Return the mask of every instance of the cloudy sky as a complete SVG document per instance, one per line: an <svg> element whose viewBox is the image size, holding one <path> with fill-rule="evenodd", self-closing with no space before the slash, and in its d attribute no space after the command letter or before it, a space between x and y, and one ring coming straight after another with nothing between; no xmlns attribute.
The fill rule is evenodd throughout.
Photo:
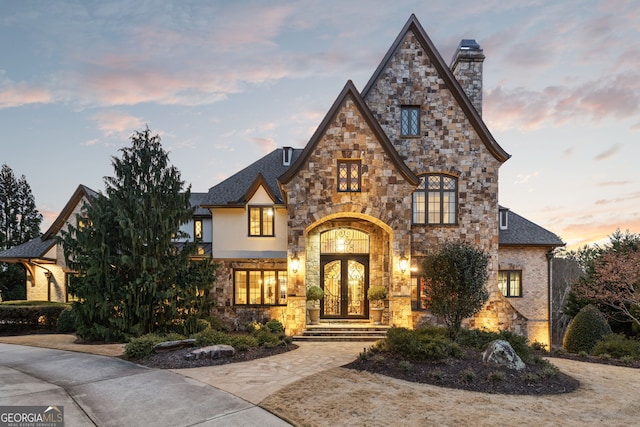
<svg viewBox="0 0 640 427"><path fill-rule="evenodd" d="M484 50L484 118L498 143L513 157L501 167L500 203L559 235L571 248L605 239L618 228L640 233L640 2L633 0L572 1L542 0L502 1L450 0L184 1L1 1L0 5L0 160L29 181L39 210L45 217L43 231L51 224L79 183L103 191L103 177L112 175L111 156L117 156L133 131L148 127L160 135L171 159L193 191L203 191L281 145L303 148L348 79L362 89L410 15L414 12L447 63L462 38L475 38Z"/></svg>

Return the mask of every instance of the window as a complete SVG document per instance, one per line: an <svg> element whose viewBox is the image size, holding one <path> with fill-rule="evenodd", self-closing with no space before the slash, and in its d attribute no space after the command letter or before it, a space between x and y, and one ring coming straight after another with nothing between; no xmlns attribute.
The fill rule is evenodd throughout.
<svg viewBox="0 0 640 427"><path fill-rule="evenodd" d="M426 298L424 294L424 291L427 285L427 283L424 278L425 277L421 276L412 276L411 279L412 285L411 289L412 295L412 309L415 311L426 310Z"/></svg>
<svg viewBox="0 0 640 427"><path fill-rule="evenodd" d="M508 210L504 209L500 209L499 212L499 229L504 230L508 229Z"/></svg>
<svg viewBox="0 0 640 427"><path fill-rule="evenodd" d="M271 237L274 236L274 209L270 206L262 206L258 207L254 206L249 208L249 236Z"/></svg>
<svg viewBox="0 0 640 427"><path fill-rule="evenodd" d="M361 192L361 160L338 160L338 192Z"/></svg>
<svg viewBox="0 0 640 427"><path fill-rule="evenodd" d="M498 285L500 290L505 297L522 297L522 272L519 270L500 270L498 276Z"/></svg>
<svg viewBox="0 0 640 427"><path fill-rule="evenodd" d="M198 219L194 220L194 239L197 240L202 240L203 236L203 220L201 219Z"/></svg>
<svg viewBox="0 0 640 427"><path fill-rule="evenodd" d="M413 224L457 224L457 178L451 176L439 174L425 175L420 177L420 183L413 195Z"/></svg>
<svg viewBox="0 0 640 427"><path fill-rule="evenodd" d="M286 304L287 279L287 272L278 270L235 270L234 275L234 301L235 305L282 305Z"/></svg>
<svg viewBox="0 0 640 427"><path fill-rule="evenodd" d="M420 132L420 106L402 106L401 109L401 136L419 136Z"/></svg>

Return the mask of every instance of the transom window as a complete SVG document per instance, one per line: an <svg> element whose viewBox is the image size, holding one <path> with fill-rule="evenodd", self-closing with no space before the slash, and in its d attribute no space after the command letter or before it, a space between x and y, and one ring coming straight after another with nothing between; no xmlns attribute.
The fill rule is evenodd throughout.
<svg viewBox="0 0 640 427"><path fill-rule="evenodd" d="M457 224L457 178L448 175L438 174L420 176L420 184L413 194L413 223L418 224Z"/></svg>
<svg viewBox="0 0 640 427"><path fill-rule="evenodd" d="M338 192L361 192L361 160L338 160Z"/></svg>
<svg viewBox="0 0 640 427"><path fill-rule="evenodd" d="M270 206L251 206L249 209L249 236L268 237L274 236L274 209Z"/></svg>
<svg viewBox="0 0 640 427"><path fill-rule="evenodd" d="M498 274L498 285L500 290L505 297L522 297L522 271L518 270L501 270Z"/></svg>
<svg viewBox="0 0 640 427"><path fill-rule="evenodd" d="M338 254L342 253L359 254L369 254L369 235L365 232L349 228L337 228L322 233L320 237L320 254Z"/></svg>
<svg viewBox="0 0 640 427"><path fill-rule="evenodd" d="M419 136L420 132L420 106L402 106L401 109L401 136Z"/></svg>
<svg viewBox="0 0 640 427"><path fill-rule="evenodd" d="M282 305L286 304L287 283L287 272L278 270L234 270L234 305Z"/></svg>

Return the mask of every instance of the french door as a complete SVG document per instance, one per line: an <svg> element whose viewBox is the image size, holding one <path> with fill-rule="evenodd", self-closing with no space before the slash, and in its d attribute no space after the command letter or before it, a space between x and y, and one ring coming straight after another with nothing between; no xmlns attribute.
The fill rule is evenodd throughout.
<svg viewBox="0 0 640 427"><path fill-rule="evenodd" d="M321 318L368 318L369 310L366 294L368 289L369 261L368 255L361 256L350 254L342 255L321 255L321 282L324 292L324 298L321 302Z"/></svg>

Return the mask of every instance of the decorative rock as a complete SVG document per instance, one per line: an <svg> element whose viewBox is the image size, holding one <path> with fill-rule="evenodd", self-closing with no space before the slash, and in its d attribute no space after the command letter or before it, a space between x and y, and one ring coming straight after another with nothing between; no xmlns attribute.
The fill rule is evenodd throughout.
<svg viewBox="0 0 640 427"><path fill-rule="evenodd" d="M153 348L155 352L163 352L175 350L180 349L186 347L194 347L196 339L184 339L180 340L167 341L156 344Z"/></svg>
<svg viewBox="0 0 640 427"><path fill-rule="evenodd" d="M231 345L217 344L219 345L214 345L200 348L196 349L185 355L185 359L190 360L195 360L207 358L214 359L233 356L235 354L235 350Z"/></svg>
<svg viewBox="0 0 640 427"><path fill-rule="evenodd" d="M502 340L493 340L488 346L483 355L483 362L487 363L491 362L507 368L520 371L526 367L524 363L514 350L508 341Z"/></svg>

